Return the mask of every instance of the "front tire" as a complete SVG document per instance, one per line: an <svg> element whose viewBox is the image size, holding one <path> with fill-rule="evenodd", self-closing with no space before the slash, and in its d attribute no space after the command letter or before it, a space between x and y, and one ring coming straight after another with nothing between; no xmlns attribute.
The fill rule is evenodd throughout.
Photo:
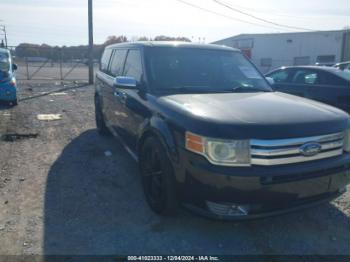
<svg viewBox="0 0 350 262"><path fill-rule="evenodd" d="M105 121L102 110L101 102L99 97L98 94L95 94L95 99L94 97L95 105L95 116L97 129L99 134L103 136L111 136L111 133L107 127Z"/></svg>
<svg viewBox="0 0 350 262"><path fill-rule="evenodd" d="M175 214L178 206L178 203L176 195L176 184L172 165L165 148L159 140L153 136L146 138L141 149L139 162L143 189L147 202L152 210L156 213L162 215L171 215Z"/></svg>

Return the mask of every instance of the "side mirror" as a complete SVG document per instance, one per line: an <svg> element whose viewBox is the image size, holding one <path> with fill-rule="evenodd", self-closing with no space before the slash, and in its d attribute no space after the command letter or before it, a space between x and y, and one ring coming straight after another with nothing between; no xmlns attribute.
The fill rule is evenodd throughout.
<svg viewBox="0 0 350 262"><path fill-rule="evenodd" d="M19 68L18 67L17 64L12 64L12 70L15 71Z"/></svg>
<svg viewBox="0 0 350 262"><path fill-rule="evenodd" d="M266 77L267 82L268 82L272 87L275 83L274 79L270 77Z"/></svg>
<svg viewBox="0 0 350 262"><path fill-rule="evenodd" d="M137 82L135 78L134 77L122 76L117 76L114 81L114 86L118 88L133 89L137 89Z"/></svg>

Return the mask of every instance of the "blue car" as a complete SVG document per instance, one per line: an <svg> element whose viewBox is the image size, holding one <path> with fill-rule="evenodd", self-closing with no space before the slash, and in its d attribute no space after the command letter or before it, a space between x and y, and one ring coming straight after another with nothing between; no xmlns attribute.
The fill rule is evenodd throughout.
<svg viewBox="0 0 350 262"><path fill-rule="evenodd" d="M8 49L0 48L0 102L4 102L13 105L17 105L17 87L15 75L15 70L17 70L17 65L12 62L12 59L11 54Z"/></svg>

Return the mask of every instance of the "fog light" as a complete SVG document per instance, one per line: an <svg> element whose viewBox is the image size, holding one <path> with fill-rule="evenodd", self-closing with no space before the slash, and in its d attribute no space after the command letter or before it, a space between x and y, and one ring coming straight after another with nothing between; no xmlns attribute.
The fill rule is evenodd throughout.
<svg viewBox="0 0 350 262"><path fill-rule="evenodd" d="M249 205L241 205L230 203L219 203L208 201L206 201L207 206L210 211L215 214L221 216L244 216L248 215L250 209Z"/></svg>

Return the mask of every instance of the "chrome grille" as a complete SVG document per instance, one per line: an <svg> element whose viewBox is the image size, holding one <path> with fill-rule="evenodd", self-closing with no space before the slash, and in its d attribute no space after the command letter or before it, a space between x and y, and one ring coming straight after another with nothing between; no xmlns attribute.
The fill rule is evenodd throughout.
<svg viewBox="0 0 350 262"><path fill-rule="evenodd" d="M343 154L344 139L345 135L344 133L336 133L327 135L310 137L286 139L268 140L259 140L255 139L251 140L251 161L253 165L280 165L287 164L310 161L322 159L337 156ZM321 145L321 151L317 154L313 156L304 156L300 151L300 147L308 143L313 143L317 143Z"/></svg>

